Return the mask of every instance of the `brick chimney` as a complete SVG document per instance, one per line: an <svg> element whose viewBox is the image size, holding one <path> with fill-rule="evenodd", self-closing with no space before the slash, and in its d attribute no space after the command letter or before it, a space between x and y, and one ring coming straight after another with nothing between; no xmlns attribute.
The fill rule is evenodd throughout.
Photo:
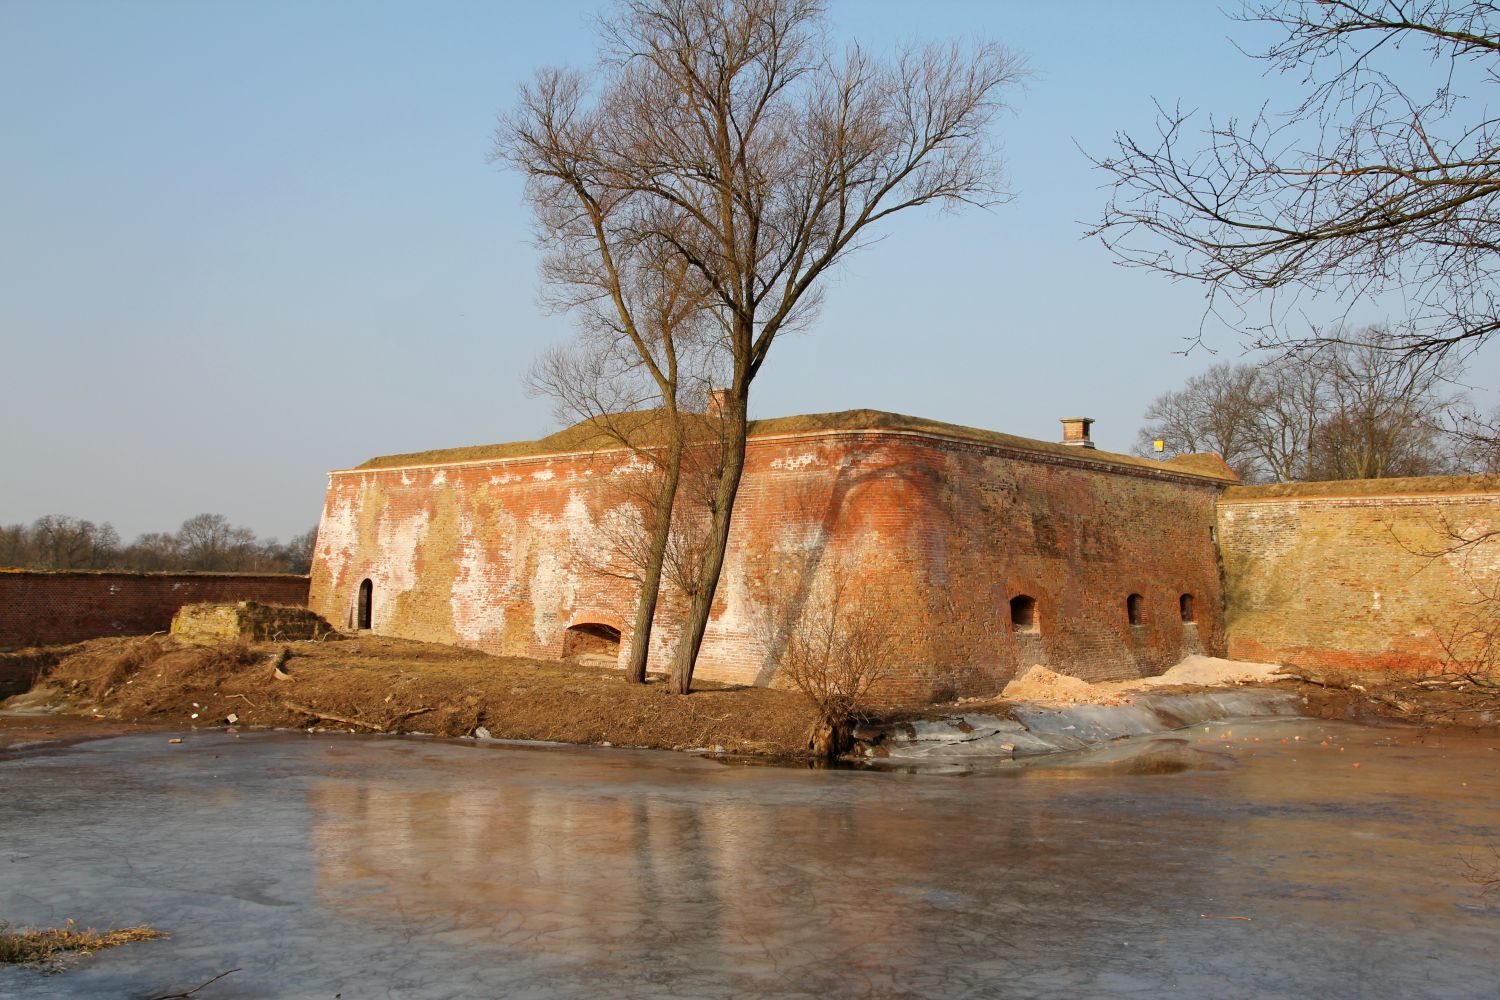
<svg viewBox="0 0 1500 1000"><path fill-rule="evenodd" d="M1090 425L1095 421L1091 417L1067 417L1060 420L1063 425L1063 433L1062 444L1076 446L1093 449L1095 445L1090 438Z"/></svg>
<svg viewBox="0 0 1500 1000"><path fill-rule="evenodd" d="M707 396L707 414L712 417L722 417L724 410L728 389L708 389Z"/></svg>

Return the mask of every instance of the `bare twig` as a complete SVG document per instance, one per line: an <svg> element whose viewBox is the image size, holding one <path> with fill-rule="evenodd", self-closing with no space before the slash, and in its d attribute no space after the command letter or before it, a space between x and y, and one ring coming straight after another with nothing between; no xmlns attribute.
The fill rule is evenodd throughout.
<svg viewBox="0 0 1500 1000"><path fill-rule="evenodd" d="M310 716L318 719L367 729L378 732L388 732L401 723L414 716L433 711L433 707L421 707L395 716L383 723L375 723L334 714L284 701L282 706L289 710Z"/></svg>
<svg viewBox="0 0 1500 1000"><path fill-rule="evenodd" d="M283 708L321 720L339 723L345 725L354 726L380 732L386 731L384 725L346 717L283 701Z"/></svg>
<svg viewBox="0 0 1500 1000"><path fill-rule="evenodd" d="M234 973L242 971L239 967L219 974L193 988L183 992L162 995L150 998L150 1000L186 1000L204 988Z"/></svg>

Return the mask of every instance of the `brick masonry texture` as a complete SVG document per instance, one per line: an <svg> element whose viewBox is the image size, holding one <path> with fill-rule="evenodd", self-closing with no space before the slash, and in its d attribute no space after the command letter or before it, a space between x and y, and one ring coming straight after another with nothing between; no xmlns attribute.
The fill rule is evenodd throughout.
<svg viewBox="0 0 1500 1000"><path fill-rule="evenodd" d="M106 572L45 572L0 569L0 648L17 648L34 645L66 643L106 636L166 632L179 608L188 603L254 600L269 604L306 605L308 593L308 577L288 574L144 573Z"/></svg>
<svg viewBox="0 0 1500 1000"><path fill-rule="evenodd" d="M1229 488L1218 506L1218 526L1225 574L1227 643L1230 657L1333 670L1424 673L1445 671L1445 643L1454 644L1487 612L1479 598L1500 588L1500 536L1487 544L1454 550L1453 532L1470 537L1500 530L1500 476L1439 480L1405 480L1301 484L1267 488ZM1471 655L1472 643L1457 642L1458 659Z"/></svg>
<svg viewBox="0 0 1500 1000"><path fill-rule="evenodd" d="M1188 652L1224 652L1219 573L1212 531L1221 480L1049 445L1035 451L910 431L846 429L752 437L724 573L700 659L699 677L728 682L773 684L779 639L775 624L842 581L845 595L880 610L900 658L881 691L885 700L908 702L997 692L1016 672L1038 662L1092 680L1156 674ZM614 541L640 521L628 496L652 470L629 451L609 450L332 472L313 563L310 607L342 630L357 626L360 585L370 580L373 632L548 659L562 657L570 626L607 625L630 637L636 592L628 561ZM676 641L680 599L665 591L653 636L651 669L665 669ZM1035 598L1039 635L1013 632L1009 601L1020 594ZM1144 621L1131 626L1125 603L1131 593L1144 597ZM1193 594L1197 622L1183 623L1178 600Z"/></svg>
<svg viewBox="0 0 1500 1000"><path fill-rule="evenodd" d="M219 603L188 604L179 609L171 621L170 634L181 641L199 644L213 644L237 640L252 641L297 641L323 638L333 630L322 618L304 607L265 604L253 601L243 601L231 604Z"/></svg>

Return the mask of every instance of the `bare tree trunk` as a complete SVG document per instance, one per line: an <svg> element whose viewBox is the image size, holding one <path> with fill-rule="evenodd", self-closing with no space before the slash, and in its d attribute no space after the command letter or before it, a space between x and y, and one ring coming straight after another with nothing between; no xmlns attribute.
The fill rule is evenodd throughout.
<svg viewBox="0 0 1500 1000"><path fill-rule="evenodd" d="M723 463L715 498L703 562L686 621L676 650L668 689L675 694L689 694L697 658L704 636L726 553L733 509L744 466L748 425L746 387L737 386L726 394L723 416L725 421Z"/></svg>
<svg viewBox="0 0 1500 1000"><path fill-rule="evenodd" d="M680 415L673 410L668 417L677 425L671 436L666 456L662 482L654 509L654 520L648 556L642 575L642 587L635 618L635 624L625 674L627 682L645 683L650 641L667 549L671 538L673 512L680 479L683 447Z"/></svg>

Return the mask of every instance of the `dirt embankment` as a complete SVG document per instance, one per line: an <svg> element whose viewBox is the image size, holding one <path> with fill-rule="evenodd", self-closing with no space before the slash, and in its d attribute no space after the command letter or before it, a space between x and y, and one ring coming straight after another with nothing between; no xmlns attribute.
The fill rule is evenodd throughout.
<svg viewBox="0 0 1500 1000"><path fill-rule="evenodd" d="M628 685L617 671L511 657L495 657L447 646L376 637L340 641L187 646L162 638L109 638L82 643L45 667L35 689L13 700L10 706L51 707L73 714L191 728L228 725L466 736L482 729L495 738L678 749L723 747L729 753L792 754L803 752L814 717L806 700L796 692L705 684L688 698L670 695L662 682Z"/></svg>
<svg viewBox="0 0 1500 1000"><path fill-rule="evenodd" d="M39 678L31 691L13 698L8 707L64 712L99 735L156 727L183 729L228 725L467 736L483 730L495 738L672 749L721 748L730 753L805 755L815 716L808 701L795 691L705 685L688 698L668 694L662 681L632 686L612 669L482 654L442 645L379 637L334 641L193 646L153 637L99 639L67 647L0 654L0 673L10 663ZM1500 727L1500 689L1479 678L1384 678L1281 673L1279 667L1193 657L1159 677L1097 685L1034 666L997 697L881 714L882 721L939 717L983 708L1003 714L1014 701L1121 704L1140 691L1247 684L1291 688L1302 696L1307 714L1327 718L1485 729ZM81 738L81 728L49 714L7 718L0 743Z"/></svg>

